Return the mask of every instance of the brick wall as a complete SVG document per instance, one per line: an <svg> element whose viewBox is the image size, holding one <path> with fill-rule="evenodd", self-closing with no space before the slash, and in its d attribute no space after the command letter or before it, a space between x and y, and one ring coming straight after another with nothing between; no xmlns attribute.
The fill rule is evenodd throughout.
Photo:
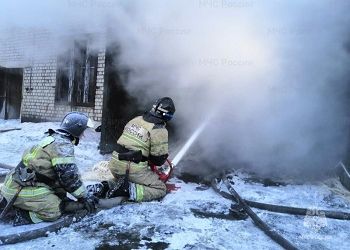
<svg viewBox="0 0 350 250"><path fill-rule="evenodd" d="M11 68L22 68L31 65L34 59L37 58L45 57L53 51L49 45L54 39L51 33L44 29L26 28L28 29L20 28L7 28L0 30L0 65L4 67Z"/></svg>
<svg viewBox="0 0 350 250"><path fill-rule="evenodd" d="M101 122L102 120L103 99L104 85L105 62L105 50L103 50L98 53L98 66L97 71L96 88L95 101L94 114L94 119Z"/></svg>
<svg viewBox="0 0 350 250"><path fill-rule="evenodd" d="M21 116L21 121L60 121L66 112L77 111L86 113L93 119L100 122L102 119L103 97L105 58L105 50L100 50L98 54L98 62L96 83L95 102L94 107L81 107L55 103L56 70L56 58L52 58L45 63L34 63L32 67L28 67L24 70L23 93Z"/></svg>
<svg viewBox="0 0 350 250"><path fill-rule="evenodd" d="M82 107L59 104L55 103L55 88L56 84L57 56L51 52L57 50L57 38L53 38L52 34L44 30L33 30L16 29L3 33L8 35L5 37L0 37L0 66L11 68L24 68L22 92L21 121L60 121L66 112L73 111L77 111L86 113L96 121L102 121L103 95L105 64L105 50L103 41L94 42L94 46L99 43L97 74L96 82L95 103L94 107Z"/></svg>

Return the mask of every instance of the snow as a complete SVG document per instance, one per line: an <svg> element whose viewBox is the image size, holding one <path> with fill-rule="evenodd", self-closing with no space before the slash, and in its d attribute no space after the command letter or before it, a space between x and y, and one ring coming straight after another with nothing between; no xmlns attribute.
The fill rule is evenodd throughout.
<svg viewBox="0 0 350 250"><path fill-rule="evenodd" d="M282 249L257 228L250 219L236 221L213 218L203 218L194 214L190 209L227 214L231 203L217 194L209 187L193 183L186 183L179 179L172 177L171 182L181 188L167 195L161 202L127 203L111 209L100 211L96 215L86 217L81 221L48 236L34 240L13 245L0 246L0 249L100 249L111 249L117 246L122 249ZM342 188L335 178L322 183L315 183L295 184L291 181L286 181L284 185L266 187L262 184L250 180L250 176L243 171L237 171L231 179L237 192L246 199L275 204L302 207L309 209L310 214L302 216L275 213L253 209L262 219L300 249L350 249L349 235L350 223L346 221L325 218L321 215L317 217L311 215L321 209L345 211L350 212L350 193ZM22 129L0 133L0 162L9 165L16 165L20 159L24 149L36 142L48 128L56 128L59 123L21 123L17 120L4 121L0 119L0 128L18 127ZM76 148L76 160L82 175L87 174L90 178L94 165L99 162L108 160L110 155L101 156L98 152L99 134L89 130ZM18 232L34 226L13 227L10 225L0 224L0 235ZM42 227L42 223L33 227ZM227 189L221 184L222 190Z"/></svg>
<svg viewBox="0 0 350 250"><path fill-rule="evenodd" d="M59 127L59 123L55 122L33 123L22 123L18 120L0 120L0 129L11 128L21 128L21 130L17 130L1 133L0 134L0 147L1 163L16 166L21 159L24 149L33 145L42 138L46 136L44 133L50 128L55 129ZM84 136L78 147L75 147L75 155L78 160L77 163L81 170L84 171L89 169L97 162L106 159L105 157L99 154L97 149L99 144L99 134L89 129L84 132Z"/></svg>

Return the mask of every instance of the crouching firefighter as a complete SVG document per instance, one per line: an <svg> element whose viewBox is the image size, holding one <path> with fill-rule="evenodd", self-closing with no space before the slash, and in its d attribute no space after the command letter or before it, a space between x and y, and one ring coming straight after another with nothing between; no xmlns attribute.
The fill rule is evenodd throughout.
<svg viewBox="0 0 350 250"><path fill-rule="evenodd" d="M166 123L171 120L175 111L175 107L172 99L168 97L163 97L155 102L151 110L144 113L143 116L138 116L127 123L122 134L117 142L117 149L112 153L112 157L108 164L109 169L115 178L98 184L87 186L87 190L100 198L110 198L120 196L126 197L131 201L141 202L142 201L148 201L162 198L166 195L167 189L165 184L156 173L151 170L150 165L162 166L168 158L168 132L166 128Z"/></svg>
<svg viewBox="0 0 350 250"><path fill-rule="evenodd" d="M44 221L55 221L65 212L66 196L68 192L76 198L81 206L89 212L93 212L98 201L96 197L88 196L78 173L74 155L74 145L78 145L80 139L85 129L92 126L91 121L84 113L72 112L65 116L59 128L55 131L51 129L46 132L47 136L35 146L24 152L22 159L16 168L7 174L4 184L1 189L0 204L0 212L2 212L2 217L11 217L14 225L21 225L34 223L38 223ZM5 211L9 216L4 215Z"/></svg>

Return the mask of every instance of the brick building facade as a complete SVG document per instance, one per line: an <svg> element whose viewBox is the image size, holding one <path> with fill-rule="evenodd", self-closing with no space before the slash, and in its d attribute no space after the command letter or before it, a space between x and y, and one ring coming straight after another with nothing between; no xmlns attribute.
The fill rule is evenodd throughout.
<svg viewBox="0 0 350 250"><path fill-rule="evenodd" d="M0 66L6 69L21 68L23 73L21 88L22 96L17 97L20 101L20 117L21 121L60 121L66 112L73 111L78 111L85 112L96 121L102 121L104 79L105 67L105 45L99 40L99 47L94 40L93 49L90 48L90 39L71 43L68 47L66 43L63 49L57 49L57 38L48 32L41 30L17 30L9 32L4 32L9 35L0 38ZM3 91L1 102L9 102L9 92ZM0 81L0 85L6 85L10 86L15 83L6 81L6 72L4 78ZM4 109L7 105L1 105L0 109ZM12 117L3 115L1 118L5 118ZM60 51L56 53L51 51Z"/></svg>
<svg viewBox="0 0 350 250"><path fill-rule="evenodd" d="M42 30L30 30L18 29L5 32L8 36L0 36L0 119L20 119L25 122L60 121L65 114L70 111L78 111L86 113L94 120L101 123L101 136L100 149L101 153L109 153L115 148L116 140L122 132L126 122L134 116L142 113L135 98L129 95L125 88L130 70L119 65L120 46L116 43L110 40L107 47L105 35L93 34L88 34L76 36L77 32L66 33L64 38Z"/></svg>

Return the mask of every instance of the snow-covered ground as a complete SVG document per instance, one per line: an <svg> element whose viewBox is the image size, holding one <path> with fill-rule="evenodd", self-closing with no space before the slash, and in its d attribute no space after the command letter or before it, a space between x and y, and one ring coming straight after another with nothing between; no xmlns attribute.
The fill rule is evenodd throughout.
<svg viewBox="0 0 350 250"><path fill-rule="evenodd" d="M203 218L194 214L190 208L219 213L227 213L231 203L214 192L211 188L196 183L186 183L174 177L171 181L181 188L169 194L161 202L129 203L107 210L101 211L94 216L86 217L80 222L73 224L57 233L52 233L47 237L13 245L0 246L0 249L139 249L282 249L256 227L250 219L236 221L213 218ZM336 179L331 179L324 183L312 183L300 185L292 184L266 187L259 183L250 180L245 172L237 172L233 178L236 190L246 199L282 205L287 205L307 208L317 213L317 209L330 209L350 212L350 204L349 193L340 187ZM273 213L261 210L253 209L261 218L299 248L304 249L350 249L350 225L349 221L330 219L324 217L300 216ZM16 120L6 121L0 120L0 129L7 127L18 127L22 129L0 133L0 162L10 165L16 165L19 160L24 149L37 141L48 128L56 128L59 123L20 123ZM103 156L98 153L99 134L89 131L76 149L76 156L78 165L82 173L91 170L94 164L100 161L109 159L109 155ZM9 225L0 224L1 235L5 232L11 233L20 230Z"/></svg>

